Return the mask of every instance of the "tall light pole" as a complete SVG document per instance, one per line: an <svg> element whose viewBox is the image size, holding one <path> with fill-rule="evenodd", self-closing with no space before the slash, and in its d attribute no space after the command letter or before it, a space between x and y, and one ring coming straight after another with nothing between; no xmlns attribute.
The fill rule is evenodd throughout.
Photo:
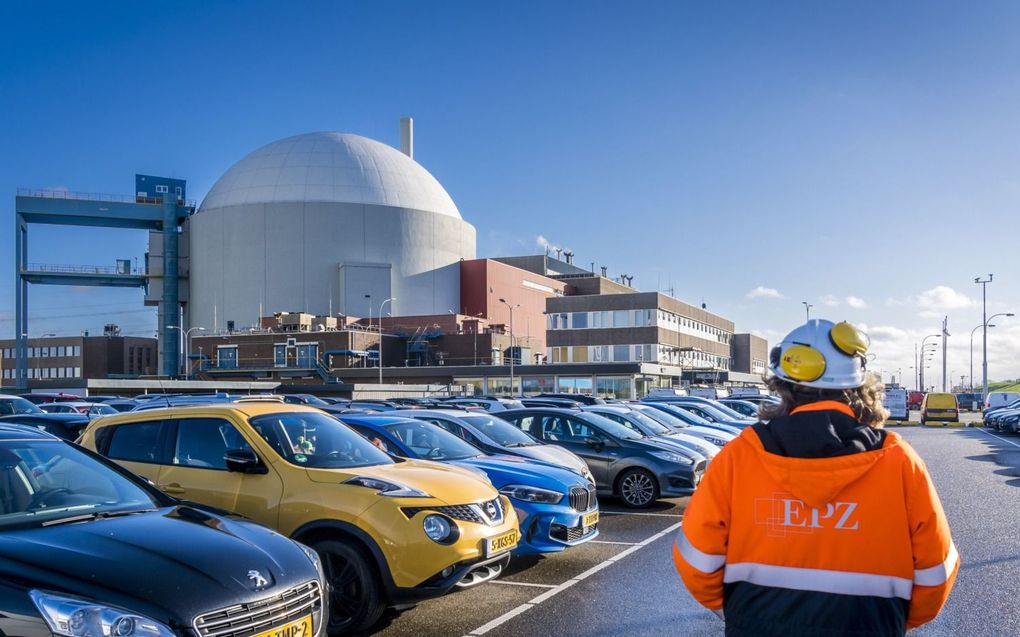
<svg viewBox="0 0 1020 637"><path fill-rule="evenodd" d="M385 304L396 300L395 297L385 299L380 305L379 320L379 384L381 387L383 380L383 338L382 321L381 321Z"/></svg>
<svg viewBox="0 0 1020 637"><path fill-rule="evenodd" d="M982 359L982 376L983 382L982 405L986 404L988 391L987 360L987 327L989 320L987 314L986 285L993 280L993 274L989 273L987 280L980 277L975 277L974 282L982 285L983 320Z"/></svg>
<svg viewBox="0 0 1020 637"><path fill-rule="evenodd" d="M940 338L941 334L932 334L923 338L921 344L921 358L924 359L926 355L925 346L926 348L926 341L931 338ZM921 391L925 391L924 376L924 370L926 366L924 365L922 360L920 365L919 380L921 387Z"/></svg>
<svg viewBox="0 0 1020 637"><path fill-rule="evenodd" d="M949 335L948 331L948 316L945 316L942 325L942 391L943 393L947 392L947 345Z"/></svg>
<svg viewBox="0 0 1020 637"><path fill-rule="evenodd" d="M207 329L200 326L194 326L183 331L179 326L167 326L171 329L181 331L184 338L185 359L184 364L185 380L190 380L190 366L188 362L190 359L190 334L193 330L204 331Z"/></svg>
<svg viewBox="0 0 1020 637"><path fill-rule="evenodd" d="M510 315L509 325L510 333L510 365L509 369L510 375L510 391L511 395L514 395L514 361L515 357L514 352L513 316L513 310L521 306L518 304L511 304L503 298L500 298L499 301L508 307Z"/></svg>
<svg viewBox="0 0 1020 637"><path fill-rule="evenodd" d="M806 320L809 321L810 319L810 309L814 306L806 301L802 301L802 303L805 307L806 315Z"/></svg>

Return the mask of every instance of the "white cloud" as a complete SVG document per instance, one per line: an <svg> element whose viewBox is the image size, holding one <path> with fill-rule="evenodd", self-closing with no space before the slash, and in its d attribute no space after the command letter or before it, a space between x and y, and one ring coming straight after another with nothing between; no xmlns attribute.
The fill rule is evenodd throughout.
<svg viewBox="0 0 1020 637"><path fill-rule="evenodd" d="M745 295L749 299L762 298L768 298L781 299L786 298L776 289L759 285Z"/></svg>
<svg viewBox="0 0 1020 637"><path fill-rule="evenodd" d="M829 307L836 307L840 305L840 299L834 295L830 294L826 294L819 299L822 304Z"/></svg>
<svg viewBox="0 0 1020 637"><path fill-rule="evenodd" d="M947 286L940 285L923 292L916 298L916 305L923 310L940 311L959 309L969 307L974 305L975 301L966 295Z"/></svg>
<svg viewBox="0 0 1020 637"><path fill-rule="evenodd" d="M867 304L863 299L859 297L853 296L847 296L846 301L847 305L854 309L863 309L869 306Z"/></svg>

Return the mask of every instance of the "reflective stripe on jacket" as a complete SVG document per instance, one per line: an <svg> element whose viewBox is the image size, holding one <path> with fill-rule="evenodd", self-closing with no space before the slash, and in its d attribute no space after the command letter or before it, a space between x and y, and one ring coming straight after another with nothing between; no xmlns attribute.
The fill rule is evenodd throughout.
<svg viewBox="0 0 1020 637"><path fill-rule="evenodd" d="M682 579L696 600L711 610L725 609L727 635L896 635L933 619L944 605L960 565L943 509L921 458L898 434L887 432L869 442L856 440L826 457L791 457L767 451L757 429L773 444L772 435L786 436L793 448L796 436L822 430L823 435L874 436L840 409L811 409L747 429L715 458L688 507L672 553Z"/></svg>

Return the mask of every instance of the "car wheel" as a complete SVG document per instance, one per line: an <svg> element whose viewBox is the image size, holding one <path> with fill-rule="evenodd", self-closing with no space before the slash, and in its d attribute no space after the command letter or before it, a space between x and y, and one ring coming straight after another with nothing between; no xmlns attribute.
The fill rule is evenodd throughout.
<svg viewBox="0 0 1020 637"><path fill-rule="evenodd" d="M624 504L631 508L644 508L649 506L659 498L659 488L655 478L651 473L642 469L632 469L623 473L619 480L618 492Z"/></svg>
<svg viewBox="0 0 1020 637"><path fill-rule="evenodd" d="M386 608L378 576L375 570L357 549L343 541L326 540L314 544L312 548L320 555L325 576L330 588L329 613L327 631L331 637L364 631L377 622Z"/></svg>

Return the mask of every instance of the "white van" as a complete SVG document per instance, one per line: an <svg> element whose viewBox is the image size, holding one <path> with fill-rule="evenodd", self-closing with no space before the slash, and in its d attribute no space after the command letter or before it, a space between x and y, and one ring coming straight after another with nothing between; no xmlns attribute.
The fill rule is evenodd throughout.
<svg viewBox="0 0 1020 637"><path fill-rule="evenodd" d="M996 392L990 392L987 397L985 404L985 409L993 409L1007 405L1019 399L1020 399L1020 392L1004 392L998 391Z"/></svg>
<svg viewBox="0 0 1020 637"><path fill-rule="evenodd" d="M908 394L906 389L901 387L885 388L883 404L890 412L890 420L909 420L909 413L907 405Z"/></svg>

